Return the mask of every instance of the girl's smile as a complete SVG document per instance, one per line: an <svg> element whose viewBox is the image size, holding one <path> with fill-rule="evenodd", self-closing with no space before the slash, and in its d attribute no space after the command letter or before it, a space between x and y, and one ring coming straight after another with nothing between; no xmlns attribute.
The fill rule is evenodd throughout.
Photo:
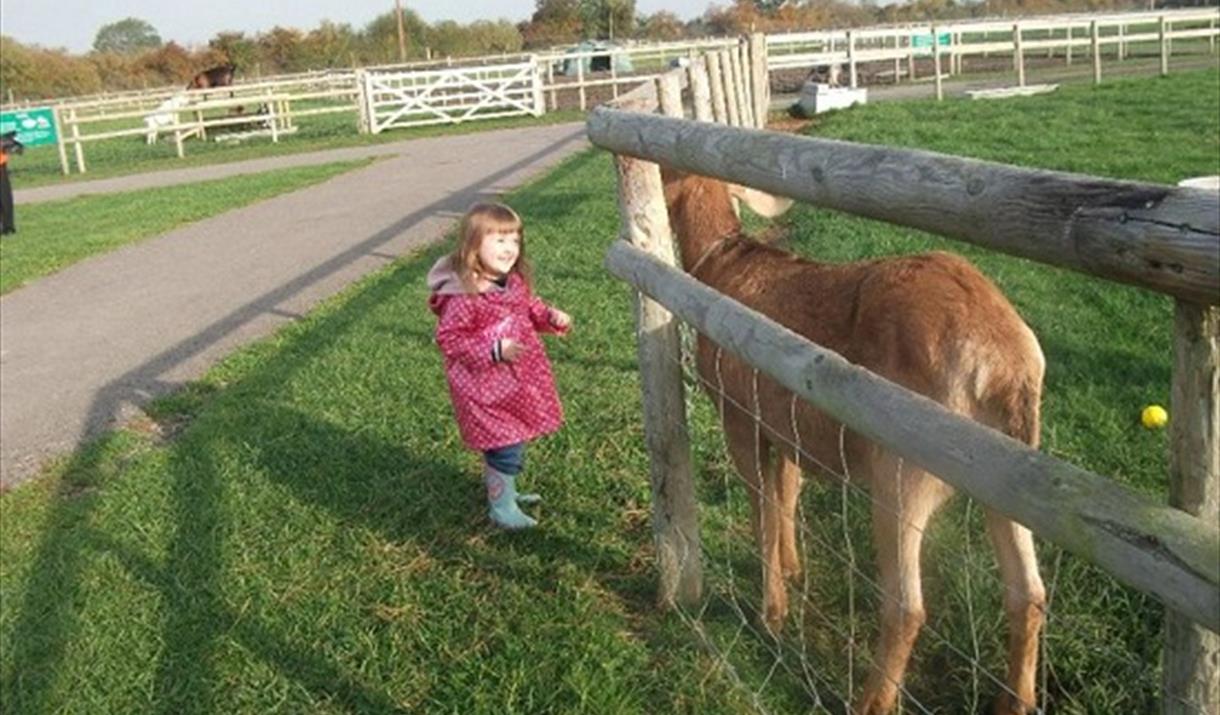
<svg viewBox="0 0 1220 715"><path fill-rule="evenodd" d="M478 250L478 258L482 268L493 277L500 277L510 272L516 264L520 251L520 235L518 230L499 231L494 230L485 234Z"/></svg>

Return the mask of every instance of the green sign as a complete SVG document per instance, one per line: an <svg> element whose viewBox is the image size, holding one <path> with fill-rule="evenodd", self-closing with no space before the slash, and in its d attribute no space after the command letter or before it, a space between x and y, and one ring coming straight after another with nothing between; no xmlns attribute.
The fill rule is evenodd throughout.
<svg viewBox="0 0 1220 715"><path fill-rule="evenodd" d="M911 47L923 54L931 54L933 47L933 37L931 33L926 34L916 35L911 35ZM938 34L938 42L940 47L948 47L951 43L951 35L948 31Z"/></svg>
<svg viewBox="0 0 1220 715"><path fill-rule="evenodd" d="M17 131L17 140L27 147L31 147L48 144L57 144L58 137L54 114L50 108L34 108L0 113L0 134Z"/></svg>

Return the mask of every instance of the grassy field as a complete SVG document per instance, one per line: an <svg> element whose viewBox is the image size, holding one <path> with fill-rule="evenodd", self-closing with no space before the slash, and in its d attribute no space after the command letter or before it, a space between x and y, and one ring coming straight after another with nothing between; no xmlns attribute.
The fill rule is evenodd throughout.
<svg viewBox="0 0 1220 715"><path fill-rule="evenodd" d="M758 564L750 555L745 494L732 480L708 400L692 395L691 414L711 594L698 622L728 660L712 657L682 618L657 613L630 294L600 268L601 255L618 230L612 164L605 155L587 152L509 198L526 219L539 292L577 320L572 336L549 343L568 417L564 431L531 446L524 485L544 493L540 530L507 535L488 528L475 457L462 449L450 413L426 301L425 274L441 248L404 258L273 337L234 354L181 394L161 401L142 419L54 467L44 479L0 495L0 701L13 713L317 713L713 713L841 711L849 658L841 632L872 640L876 599L845 565L851 558L870 574L865 498L810 484L803 506L809 541L806 593L796 620L777 644L753 634ZM1166 435L1138 427L1140 406L1168 400L1171 306L1167 299L885 225L798 207L786 222L794 251L836 260L947 247L970 256L1006 291L1039 335L1049 362L1043 448L1150 494L1164 494ZM819 119L816 134L934 149L1019 164L1165 182L1220 169L1220 82L1212 70L996 102L871 105ZM1156 710L1161 616L1158 605L1044 543L1043 573L1053 592L1046 679L1051 711L1059 713L1142 713ZM984 673L1003 673L1004 627L995 575L976 509L960 502L937 522L925 547L930 630L919 642L910 675L911 696L938 713L968 712L997 691ZM866 645L855 650L854 684L866 668Z"/></svg>
<svg viewBox="0 0 1220 715"><path fill-rule="evenodd" d="M32 280L64 268L80 260L234 209L325 181L344 172L367 165L370 159L307 167L286 169L190 184L104 195L86 195L76 198L20 206L19 213L19 231L0 242L0 295Z"/></svg>
<svg viewBox="0 0 1220 715"><path fill-rule="evenodd" d="M178 158L172 138L162 137L156 145L146 145L143 135L88 142L84 145L87 173L79 173L70 148L69 157L72 174L63 176L55 145L29 149L9 163L14 188L25 188L76 181L84 181L152 171L175 169L353 146L374 145L425 137L486 131L492 129L583 121L583 112L552 112L540 118L514 117L484 120L453 125L437 125L387 131L376 135L357 133L354 111L305 117L298 121L299 130L272 143L269 138L254 138L235 145L228 142L189 140L185 145L185 158ZM129 121L88 125L87 133L94 134L117 129L129 129L141 123Z"/></svg>

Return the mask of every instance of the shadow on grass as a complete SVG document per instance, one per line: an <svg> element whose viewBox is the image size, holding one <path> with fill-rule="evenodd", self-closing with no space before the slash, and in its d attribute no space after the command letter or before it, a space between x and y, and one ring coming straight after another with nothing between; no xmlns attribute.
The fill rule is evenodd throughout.
<svg viewBox="0 0 1220 715"><path fill-rule="evenodd" d="M274 651L271 661L309 690L338 697L358 711L399 711L389 700L338 675L338 668L289 644L278 645L274 634L234 618L220 600L220 557L228 524L221 469L211 462L210 445L190 428L170 448L173 533L164 567L130 552L120 554L136 575L160 589L167 615L162 641L167 649L156 666L154 693L156 708L165 713L209 712L218 684L210 667L219 634L236 637L255 653ZM108 433L78 451L63 469L59 490L52 498L13 629L11 666L4 676L5 711L37 714L50 709L57 673L81 620L78 589L91 551L114 544L87 526L100 497L92 492L122 468L105 462L112 446L124 433ZM301 471L294 466L273 466L272 476L288 484L301 499L326 506L345 518L361 521L392 538L453 525L453 512L428 508L426 500L408 497L400 476L405 471L422 478L411 486L453 501L457 474L453 466L415 462L400 449L371 443L300 415L275 407L269 412L252 412L301 430L283 445L297 458L306 454L319 461L312 470ZM325 262L253 300L101 388L90 407L88 426L106 425L125 403L144 403L146 394L164 394L173 387L162 379L172 368L295 295L439 212L463 210L473 200L498 198L489 191L503 178L553 152L566 137L436 203L422 207ZM221 394L272 395L302 367L344 336L353 324L405 282L420 281L440 251L431 250L414 260L399 276L363 290L312 329L309 338L286 346L269 369L244 379ZM339 469L352 453L385 471L353 473ZM268 465L293 465L282 451L264 444L261 450ZM477 484L461 500L464 510L478 495ZM261 420L243 419L243 429L259 428ZM167 423L200 416L165 415ZM202 400L195 411L207 410Z"/></svg>
<svg viewBox="0 0 1220 715"><path fill-rule="evenodd" d="M370 528L388 540L420 539L439 546L441 556L458 554L474 515L484 518L481 485L458 465L420 459L403 448L354 433L276 400L293 376L349 333L353 325L407 284L420 282L442 249L434 248L413 259L389 279L378 281L277 349L276 359L217 393L198 388L175 410L157 415L166 432L176 432L184 422L194 420L167 449L172 533L163 563L88 525L101 496L93 491L122 476L122 459L114 460L117 443L133 436L110 432L78 452L63 469L58 491L52 499L13 629L15 647L3 685L7 712L40 713L52 709L59 669L81 625L81 580L92 556L102 552L117 558L131 575L158 591L166 616L151 691L154 708L161 713L215 712L223 683L214 669L222 637L234 641L321 700L335 700L355 712L402 712L403 706L305 645L234 612L223 600L222 556L231 519L226 470L214 461L221 442L231 435L254 447L255 462L270 479L284 486L302 503L321 506L346 523ZM200 331L196 336L159 354L100 390L92 407L92 425L144 391L165 392L159 376L204 347L279 304L283 299L370 251L431 213L456 207L453 199L418 211ZM612 559L594 545L541 531L522 535L519 543L566 555L568 562L603 563ZM520 165L515 165L468 188L478 193ZM640 589L628 588L623 595L639 605ZM571 172L584 160L561 165L559 173ZM220 415L218 426L206 425L208 415ZM540 590L545 590L547 574L537 574ZM550 219L562 215L558 201ZM240 401L240 411L224 405Z"/></svg>

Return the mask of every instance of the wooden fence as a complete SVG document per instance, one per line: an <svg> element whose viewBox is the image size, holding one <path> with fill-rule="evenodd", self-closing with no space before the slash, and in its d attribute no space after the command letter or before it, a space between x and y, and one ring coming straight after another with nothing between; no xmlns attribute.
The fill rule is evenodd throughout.
<svg viewBox="0 0 1220 715"><path fill-rule="evenodd" d="M376 134L387 129L523 115L539 116L545 112L540 81L534 57L518 63L402 72L357 72L361 88L360 131Z"/></svg>
<svg viewBox="0 0 1220 715"><path fill-rule="evenodd" d="M1025 86L1027 58L1043 52L1048 57L1061 56L1065 64L1072 65L1077 50L1091 54L1095 81L1100 81L1103 48L1113 46L1114 60L1127 59L1133 46L1153 47L1160 60L1162 74L1167 73L1174 41L1207 40L1209 52L1215 53L1220 8L1204 8L1137 13L1070 15L910 25L768 35L768 70L826 67L847 67L849 86L857 87L861 64L893 66L877 74L916 80L918 60L930 61L939 98L941 77L962 74L967 57L1011 56L1018 86Z"/></svg>
<svg viewBox="0 0 1220 715"><path fill-rule="evenodd" d="M534 77L529 80L546 100L525 111L525 92L513 90L511 99L499 103L503 112L537 114L570 106L586 111L591 94L608 89L612 98L642 82L652 82L674 62L701 56L710 76L725 73L723 98L712 81L712 110L724 106L725 115L712 118L736 126L751 126L752 116L765 113L771 99L768 81L734 75L740 65L762 74L793 68L847 67L849 84L856 87L864 65L894 67L880 72L916 80L918 62L931 63L936 96L943 97L942 77L963 71L963 58L1011 54L1018 87L1026 87L1026 58L1036 52L1061 53L1069 65L1076 49L1091 48L1094 82L1101 82L1102 47L1113 46L1115 59L1127 56L1135 45L1156 45L1162 74L1168 72L1174 41L1206 41L1213 53L1220 33L1220 8L1208 8L1144 13L1077 15L948 23L941 25L909 25L770 35L752 46L730 37L670 43L636 44L601 49L437 60L346 70L326 70L273 77L222 88L188 92L193 104L248 97L251 104L264 103L265 97L277 97L276 116L288 132L301 118L349 112L358 131L420 123L456 122L502 115L491 112L432 112L417 100L427 89L407 91L402 86L443 81L450 71L473 77L474 68L532 61ZM145 135L144 119L169 100L184 93L179 86L126 92L51 102L59 128L61 169L69 174L68 145L73 147L79 171L85 171L83 144L99 140ZM373 106L396 99L423 111L411 121L386 124L370 120L368 91L380 92L377 76L394 77L397 87L372 100ZM207 126L222 127L242 122L237 118L206 118L198 112L192 124L206 126L197 132L172 131L182 157L181 138L205 134ZM744 119L732 99L738 90L746 96L751 117ZM496 92L486 88L469 91L476 104ZM586 61L596 57L608 69L586 72ZM619 58L631 62L632 72L619 72ZM563 66L576 66L575 76L562 76ZM761 66L749 64L755 54L766 57Z"/></svg>
<svg viewBox="0 0 1220 715"><path fill-rule="evenodd" d="M1103 568L1119 581L1161 600L1167 607L1163 688L1166 712L1206 713L1220 685L1220 304L1220 193L1020 168L933 153L798 137L682 119L681 85L689 85L696 118L720 117L700 90L713 63L710 57L678 75L673 73L591 113L586 126L592 143L616 154L622 237L607 253L606 268L638 289L639 361L654 502L653 513L662 605L696 603L702 591L699 536L675 315L851 429L932 472L975 499L1029 527L1035 534ZM1007 438L854 365L701 284L678 270L656 162L821 206L915 228L1172 295L1176 302L1169 505L1159 504L1120 485Z"/></svg>

